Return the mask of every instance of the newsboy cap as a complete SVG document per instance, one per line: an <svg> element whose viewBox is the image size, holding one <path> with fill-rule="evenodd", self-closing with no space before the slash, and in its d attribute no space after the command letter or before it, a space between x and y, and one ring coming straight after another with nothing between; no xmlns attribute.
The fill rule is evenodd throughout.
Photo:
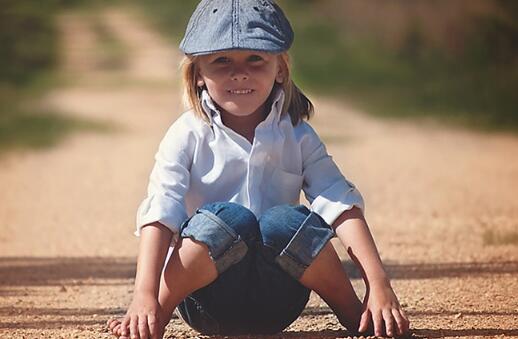
<svg viewBox="0 0 518 339"><path fill-rule="evenodd" d="M201 0L190 19L184 36L180 44L180 49L187 55L199 55L234 49L246 49L277 53L283 52L289 49L294 39L294 34L290 24L280 7L272 0Z"/></svg>

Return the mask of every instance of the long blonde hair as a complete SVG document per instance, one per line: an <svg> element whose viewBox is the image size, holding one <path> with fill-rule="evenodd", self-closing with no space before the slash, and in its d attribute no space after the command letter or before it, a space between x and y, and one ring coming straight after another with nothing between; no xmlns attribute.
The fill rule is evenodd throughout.
<svg viewBox="0 0 518 339"><path fill-rule="evenodd" d="M285 94L285 98L281 113L280 115L289 114L293 125L297 125L302 119L308 120L314 112L314 107L312 103L300 89L294 83L291 76L291 67L289 54L285 52L280 54L282 63L283 73L286 74L284 81L280 84L276 83L275 86L281 86ZM200 99L202 88L197 86L197 75L198 71L197 66L197 56L191 56L185 55L180 64L182 77L183 89L183 101L186 109L193 109L196 115L207 122L208 118L204 112Z"/></svg>

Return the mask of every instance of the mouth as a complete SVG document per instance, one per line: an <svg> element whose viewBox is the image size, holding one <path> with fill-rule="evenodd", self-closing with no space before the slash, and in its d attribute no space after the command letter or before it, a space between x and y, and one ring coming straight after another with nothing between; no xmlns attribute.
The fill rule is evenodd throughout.
<svg viewBox="0 0 518 339"><path fill-rule="evenodd" d="M227 90L228 93L233 94L241 95L253 93L252 92L255 90L251 89L237 89L235 90Z"/></svg>

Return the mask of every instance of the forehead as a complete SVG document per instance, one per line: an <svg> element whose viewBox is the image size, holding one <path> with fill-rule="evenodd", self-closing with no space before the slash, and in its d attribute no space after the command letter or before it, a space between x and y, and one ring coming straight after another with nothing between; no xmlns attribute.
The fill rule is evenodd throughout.
<svg viewBox="0 0 518 339"><path fill-rule="evenodd" d="M258 55L263 57L266 58L274 56L274 54L262 51L248 50L225 50L227 51L222 51L209 54L200 56L201 59L211 59L221 57L225 57L238 59L241 58L245 58L252 55Z"/></svg>

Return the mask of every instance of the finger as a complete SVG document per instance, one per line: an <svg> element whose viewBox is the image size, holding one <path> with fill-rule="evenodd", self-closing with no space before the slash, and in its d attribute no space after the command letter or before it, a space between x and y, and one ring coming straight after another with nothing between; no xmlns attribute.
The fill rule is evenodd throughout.
<svg viewBox="0 0 518 339"><path fill-rule="evenodd" d="M151 339L158 339L158 318L156 315L152 314L150 314L147 319L148 321L148 325Z"/></svg>
<svg viewBox="0 0 518 339"><path fill-rule="evenodd" d="M132 317L131 315L130 327L130 338L133 339L141 339L139 338L138 327L138 317L137 315L133 315Z"/></svg>
<svg viewBox="0 0 518 339"><path fill-rule="evenodd" d="M401 311L397 309L393 309L392 312L394 318L396 322L398 331L398 335L402 335L408 330L407 325L407 320L406 320L401 316L400 312Z"/></svg>
<svg viewBox="0 0 518 339"><path fill-rule="evenodd" d="M408 317L403 309L399 309L399 312L402 317L404 320L404 331L405 333L409 332L410 328L410 321Z"/></svg>
<svg viewBox="0 0 518 339"><path fill-rule="evenodd" d="M111 332L111 329L112 331L114 327L120 324L120 323L121 322L116 319L109 319L107 323L107 325Z"/></svg>
<svg viewBox="0 0 518 339"><path fill-rule="evenodd" d="M383 334L383 319L381 314L378 310L377 312L372 312L372 317L374 325L374 331L376 336L382 336Z"/></svg>
<svg viewBox="0 0 518 339"><path fill-rule="evenodd" d="M365 332L368 330L370 319L370 312L369 310L365 310L362 314L361 316L360 323L358 330L359 333Z"/></svg>
<svg viewBox="0 0 518 339"><path fill-rule="evenodd" d="M118 319L116 320L112 323L114 328L118 326L120 329L122 322L123 319Z"/></svg>
<svg viewBox="0 0 518 339"><path fill-rule="evenodd" d="M112 333L116 336L121 336L121 325L119 324L117 325L116 325L112 331Z"/></svg>
<svg viewBox="0 0 518 339"><path fill-rule="evenodd" d="M393 337L394 335L394 319L392 314L390 310L384 310L382 313L383 318L385 325L386 333L389 337Z"/></svg>
<svg viewBox="0 0 518 339"><path fill-rule="evenodd" d="M129 335L129 328L130 318L127 314L122 321L120 327L121 325L121 336L126 337L130 336Z"/></svg>
<svg viewBox="0 0 518 339"><path fill-rule="evenodd" d="M146 315L142 315L138 317L138 326L140 339L149 339L148 321Z"/></svg>

